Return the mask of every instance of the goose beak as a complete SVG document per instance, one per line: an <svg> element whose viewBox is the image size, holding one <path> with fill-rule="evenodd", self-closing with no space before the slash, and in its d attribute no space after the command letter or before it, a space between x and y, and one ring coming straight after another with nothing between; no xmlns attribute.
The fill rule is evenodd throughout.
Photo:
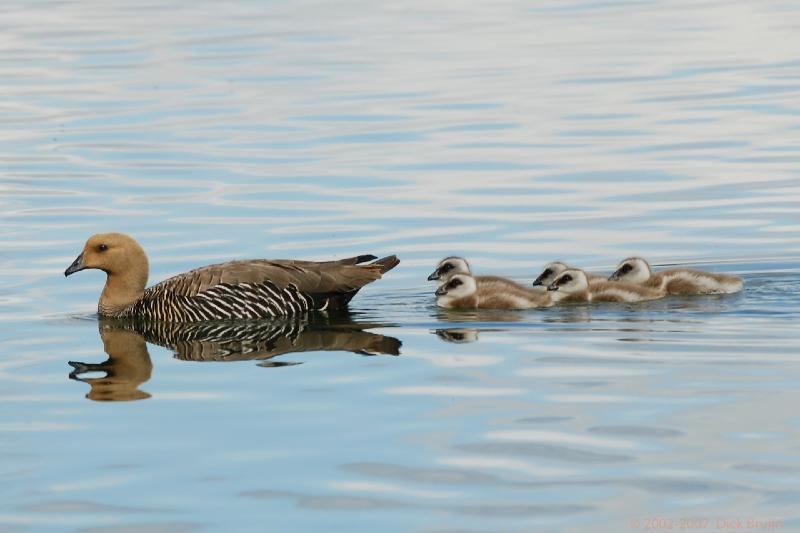
<svg viewBox="0 0 800 533"><path fill-rule="evenodd" d="M430 274L427 278L428 281L432 281L440 279L440 275L438 270Z"/></svg>
<svg viewBox="0 0 800 533"><path fill-rule="evenodd" d="M547 288L548 291L555 291L559 288L555 281L551 283Z"/></svg>
<svg viewBox="0 0 800 533"><path fill-rule="evenodd" d="M82 252L64 272L65 277L82 270L85 269L83 259L83 254Z"/></svg>
<svg viewBox="0 0 800 533"><path fill-rule="evenodd" d="M448 293L447 292L444 286L443 286L436 289L435 294L437 296L443 296Z"/></svg>

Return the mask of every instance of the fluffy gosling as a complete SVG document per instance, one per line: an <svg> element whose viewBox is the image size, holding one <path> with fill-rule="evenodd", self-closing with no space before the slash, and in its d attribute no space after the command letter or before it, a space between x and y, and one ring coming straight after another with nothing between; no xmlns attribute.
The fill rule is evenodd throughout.
<svg viewBox="0 0 800 533"><path fill-rule="evenodd" d="M556 261L546 264L539 276L533 281L533 286L538 288L545 289L562 273L565 271L574 268L560 261ZM586 275L590 284L599 281L607 281L607 277L600 274L590 273L586 273Z"/></svg>
<svg viewBox="0 0 800 533"><path fill-rule="evenodd" d="M653 272L649 263L641 257L630 257L621 262L614 273L609 277L609 281L624 282L642 287L659 289L670 295L692 295L737 293L743 289L743 280L738 277L726 274L712 273L693 269L681 268L672 268L657 272Z"/></svg>
<svg viewBox="0 0 800 533"><path fill-rule="evenodd" d="M548 293L544 293L523 288L517 289L495 285L481 285L473 276L466 274L456 274L445 283L439 286L435 292L437 306L448 309L526 309L551 306L552 301Z"/></svg>
<svg viewBox="0 0 800 533"><path fill-rule="evenodd" d="M658 299L664 296L663 290L635 285L623 282L602 282L590 283L585 272L579 269L567 269L547 287L553 301L558 303L581 302L638 302Z"/></svg>

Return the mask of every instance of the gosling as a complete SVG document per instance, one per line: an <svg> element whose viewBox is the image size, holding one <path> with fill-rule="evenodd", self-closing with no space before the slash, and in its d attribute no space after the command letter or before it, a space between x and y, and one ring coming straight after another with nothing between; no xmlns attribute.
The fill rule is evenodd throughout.
<svg viewBox="0 0 800 533"><path fill-rule="evenodd" d="M464 258L452 256L441 260L434 271L426 278L430 281L437 281L437 288L445 284L454 276L458 274L464 274L474 277L478 285L479 289L493 290L522 291L527 291L527 288L509 279L497 276L484 275L480 276L472 276L471 270L468 263Z"/></svg>
<svg viewBox="0 0 800 533"><path fill-rule="evenodd" d="M541 274L533 281L533 286L542 289L546 289L559 275L565 271L574 268L560 261L556 261L546 264ZM604 275L593 273L586 273L590 285L591 284L601 281L606 282L608 278Z"/></svg>
<svg viewBox="0 0 800 533"><path fill-rule="evenodd" d="M481 285L473 276L466 274L455 274L447 282L439 286L435 292L437 306L448 309L527 309L552 306L552 301L549 294L522 288L516 289L494 285Z"/></svg>
<svg viewBox="0 0 800 533"><path fill-rule="evenodd" d="M660 289L640 286L623 282L602 282L590 283L585 272L579 269L567 269L546 288L552 294L551 299L557 303L588 302L624 302L631 303L659 299L665 295L664 291Z"/></svg>
<svg viewBox="0 0 800 533"><path fill-rule="evenodd" d="M632 257L626 259L619 264L615 272L609 277L609 281L620 282L625 282L639 286L663 290L666 294L675 295L727 294L742 291L744 283L742 279L732 275L713 273L693 269L679 268L668 269L654 273L650 265L645 259L638 257Z"/></svg>

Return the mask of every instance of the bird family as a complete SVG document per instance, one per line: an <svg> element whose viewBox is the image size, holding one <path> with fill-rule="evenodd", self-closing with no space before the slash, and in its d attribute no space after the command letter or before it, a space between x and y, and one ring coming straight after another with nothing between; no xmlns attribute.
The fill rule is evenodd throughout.
<svg viewBox="0 0 800 533"><path fill-rule="evenodd" d="M427 280L437 281L436 300L438 306L450 309L525 309L547 307L562 303L593 302L639 302L653 300L669 295L727 294L742 291L744 280L735 276L685 268L675 268L654 272L649 263L641 257L631 257L622 261L610 276L587 272L558 261L547 264L531 286L527 287L509 279L496 276L473 276L466 260L459 257L449 257L442 260Z"/></svg>
<svg viewBox="0 0 800 533"><path fill-rule="evenodd" d="M134 317L172 322L195 322L235 319L259 319L317 311L344 309L362 287L378 279L401 262L393 255L381 258L371 255L362 255L333 261L271 260L263 259L231 261L202 267L172 277L148 288L149 264L145 251L135 239L122 233L102 233L89 237L82 251L65 272L65 276L87 269L98 269L106 272L106 282L98 303L98 313L102 316L116 318ZM571 302L636 302L660 298L669 294L709 294L738 292L744 285L739 277L688 269L670 269L654 272L643 258L629 258L622 262L610 277L585 272L560 262L549 263L530 287L496 276L473 276L466 260L456 257L442 259L428 279L437 281L436 302L439 307L455 309L527 309Z"/></svg>

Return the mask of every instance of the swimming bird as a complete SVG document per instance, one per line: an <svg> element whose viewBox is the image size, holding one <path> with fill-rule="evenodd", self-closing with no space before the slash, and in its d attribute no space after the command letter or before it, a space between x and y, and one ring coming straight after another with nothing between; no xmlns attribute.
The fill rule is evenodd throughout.
<svg viewBox="0 0 800 533"><path fill-rule="evenodd" d="M194 322L228 319L253 319L296 314L309 311L345 308L354 295L365 285L380 278L400 262L395 255L376 260L375 256L365 255L334 261L322 262L262 259L233 261L201 267L173 277L145 289L150 266L145 251L133 237L119 233L103 233L89 237L82 252L65 271L65 277L85 269L101 269L107 274L106 282L98 303L98 314L108 317L138 317L175 322Z"/></svg>
<svg viewBox="0 0 800 533"><path fill-rule="evenodd" d="M674 268L653 272L649 263L641 257L630 257L621 262L614 273L608 279L612 281L621 281L640 286L661 289L667 294L676 295L724 294L738 292L743 289L743 280L739 277L726 274L713 273L687 268Z"/></svg>
<svg viewBox="0 0 800 533"><path fill-rule="evenodd" d="M585 272L579 269L567 269L546 288L552 293L551 299L558 303L583 302L636 302L659 299L664 296L664 292L660 289L640 286L623 282L602 282L590 283Z"/></svg>
<svg viewBox="0 0 800 533"><path fill-rule="evenodd" d="M524 309L543 307L549 307L552 303L549 294L536 291L522 287L518 290L513 288L494 285L481 285L473 276L466 274L455 274L446 283L438 287L435 293L437 306L449 309Z"/></svg>
<svg viewBox="0 0 800 533"><path fill-rule="evenodd" d="M443 259L439 262L434 272L429 275L427 279L430 281L437 280L437 287L440 287L446 283L454 276L458 274L464 274L474 277L480 289L486 289L493 288L496 290L515 290L527 291L528 289L515 281L502 277L489 275L473 276L469 264L464 258L452 256Z"/></svg>
<svg viewBox="0 0 800 533"><path fill-rule="evenodd" d="M554 261L546 264L539 276L533 281L533 286L545 289L562 273L566 270L574 268L561 261ZM586 272L586 275L590 284L599 281L607 281L607 277L604 275Z"/></svg>

